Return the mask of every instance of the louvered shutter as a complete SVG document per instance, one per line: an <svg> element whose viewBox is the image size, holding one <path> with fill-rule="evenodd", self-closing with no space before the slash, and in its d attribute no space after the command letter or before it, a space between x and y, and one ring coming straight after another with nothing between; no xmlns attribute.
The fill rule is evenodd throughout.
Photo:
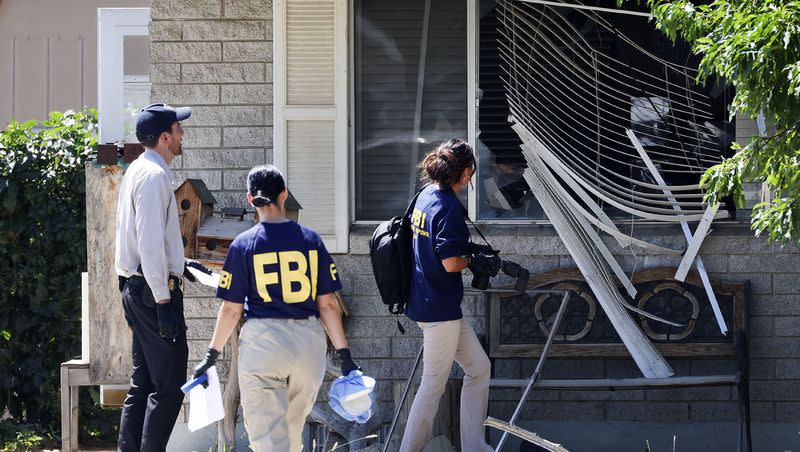
<svg viewBox="0 0 800 452"><path fill-rule="evenodd" d="M343 0L275 0L273 13L274 41L274 99L275 123L274 162L286 174L289 188L302 207L299 216L299 222L319 232L330 252L348 252L348 219L347 190L348 174L347 139L347 3Z"/></svg>

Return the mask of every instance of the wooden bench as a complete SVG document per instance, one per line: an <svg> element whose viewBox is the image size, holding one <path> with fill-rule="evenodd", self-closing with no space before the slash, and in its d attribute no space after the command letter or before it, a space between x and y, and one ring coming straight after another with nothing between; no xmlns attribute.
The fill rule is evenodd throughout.
<svg viewBox="0 0 800 452"><path fill-rule="evenodd" d="M524 391L510 422L488 418L485 425L505 431L496 451L500 449L508 433L552 451L566 451L563 447L518 427L514 423L529 395L534 389L541 390L621 390L718 386L736 386L738 391L740 429L738 439L738 452L752 451L750 415L748 331L749 309L749 281L742 284L715 284L714 288L728 301L730 321L734 328L726 343L662 343L657 345L664 355L687 357L715 356L722 357L735 357L736 369L734 374L700 376L678 376L667 378L581 379L539 379L545 361L552 347L556 355L564 357L611 357L624 356L624 349L621 344L581 344L579 340L569 344L570 336L566 334L557 335L563 313L569 300L568 295L563 298L552 325L547 325L547 316L540 312L541 306L537 306L534 316L539 320L541 329L547 332L545 343L503 344L500 332L501 325L500 296L507 296L508 289L489 290L490 308L490 357L538 357L537 367L530 379L492 379L489 386L497 388L519 388ZM577 294L576 299L591 303L591 294L580 290L581 274L575 270L561 269L533 276L529 284L525 303L535 302L531 295L538 295L541 303L557 289ZM672 269L658 268L637 272L632 280L641 284L658 284L691 297L688 287L699 286L696 275L691 275L683 287L669 280ZM655 337L669 342L669 334L658 335L651 331ZM588 329L594 320L594 311L589 309ZM651 288L651 292L646 292L641 296L646 297L659 291ZM552 343L557 336L561 342L560 346ZM696 315L691 320L692 328L698 319ZM642 328L648 327L642 317ZM681 340L689 334L679 336Z"/></svg>

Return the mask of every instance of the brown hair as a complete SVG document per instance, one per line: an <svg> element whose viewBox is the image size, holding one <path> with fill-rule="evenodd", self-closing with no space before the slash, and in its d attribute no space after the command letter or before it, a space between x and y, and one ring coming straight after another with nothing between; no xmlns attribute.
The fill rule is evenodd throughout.
<svg viewBox="0 0 800 452"><path fill-rule="evenodd" d="M449 187L458 181L465 169L476 167L475 157L471 146L461 139L452 139L447 142L440 145L435 149L429 152L418 166L422 173L423 180L429 180L444 186Z"/></svg>

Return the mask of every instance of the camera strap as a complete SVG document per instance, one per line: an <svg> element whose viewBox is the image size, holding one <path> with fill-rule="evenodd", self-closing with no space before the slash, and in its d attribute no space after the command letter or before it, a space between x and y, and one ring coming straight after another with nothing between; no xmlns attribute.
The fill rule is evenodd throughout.
<svg viewBox="0 0 800 452"><path fill-rule="evenodd" d="M467 210L462 203L462 208L464 212L464 218L472 225L475 230L488 246L494 249L494 248L488 241L484 235L474 222L469 218L469 215ZM459 202L460 204L460 199Z"/></svg>

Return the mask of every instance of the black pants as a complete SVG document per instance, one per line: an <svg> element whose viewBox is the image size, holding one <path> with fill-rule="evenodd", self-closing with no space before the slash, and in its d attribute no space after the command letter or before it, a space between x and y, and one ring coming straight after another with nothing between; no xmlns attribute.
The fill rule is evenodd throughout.
<svg viewBox="0 0 800 452"><path fill-rule="evenodd" d="M126 319L133 330L132 347L133 369L129 391L122 408L117 451L127 452L152 451L164 451L177 418L184 396L180 388L187 378L187 366L188 352L183 311L183 295L176 278L174 289L170 291L171 307L177 311L184 327L182 332L173 343L160 337L154 297L143 277L134 276L125 282L122 293L122 298Z"/></svg>

